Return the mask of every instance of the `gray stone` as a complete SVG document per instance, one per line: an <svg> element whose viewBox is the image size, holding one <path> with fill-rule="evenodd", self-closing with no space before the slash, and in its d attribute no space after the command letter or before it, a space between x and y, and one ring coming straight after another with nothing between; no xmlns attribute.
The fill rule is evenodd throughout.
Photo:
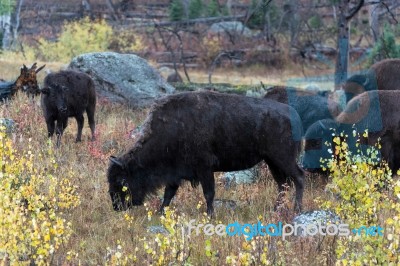
<svg viewBox="0 0 400 266"><path fill-rule="evenodd" d="M169 233L167 229L166 229L162 226L148 226L147 229L148 232L155 234L159 234L159 233L161 234L168 235Z"/></svg>
<svg viewBox="0 0 400 266"><path fill-rule="evenodd" d="M258 178L259 174L259 170L257 166L254 167L249 169L238 171L226 172L222 177L222 179L227 181L227 182L226 186L229 187L232 182L239 184L242 183L253 183Z"/></svg>
<svg viewBox="0 0 400 266"><path fill-rule="evenodd" d="M214 202L214 207L217 208L222 208L234 210L237 208L237 204L236 202L232 200L222 199L215 199Z"/></svg>
<svg viewBox="0 0 400 266"><path fill-rule="evenodd" d="M0 125L1 127L5 127L5 130L6 134L10 134L16 130L16 124L14 120L7 118L0 118Z"/></svg>
<svg viewBox="0 0 400 266"><path fill-rule="evenodd" d="M210 33L218 34L219 33L224 33L242 35L246 37L252 37L253 34L251 30L245 26L242 22L238 21L232 21L228 22L220 22L212 24L209 30Z"/></svg>
<svg viewBox="0 0 400 266"><path fill-rule="evenodd" d="M158 67L158 71L164 79L167 79L168 76L176 72L175 71L174 69L169 67L164 66L159 68Z"/></svg>
<svg viewBox="0 0 400 266"><path fill-rule="evenodd" d="M293 223L295 224L302 225L309 225L311 224L316 225L320 225L325 226L329 224L334 224L338 225L338 224L342 223L340 217L336 215L333 211L329 210L313 210L315 211L310 211L302 213L298 215L293 219ZM300 227L296 235L301 236L305 236L305 233Z"/></svg>
<svg viewBox="0 0 400 266"><path fill-rule="evenodd" d="M89 53L80 55L72 59L68 68L84 72L91 76L95 83L96 90L99 96L105 97L114 102L118 102L126 104L133 108L149 106L154 100L158 98L174 92L175 88L170 85L161 77L159 73L148 64L146 60L133 54L122 54L111 52L100 52L98 53Z"/></svg>

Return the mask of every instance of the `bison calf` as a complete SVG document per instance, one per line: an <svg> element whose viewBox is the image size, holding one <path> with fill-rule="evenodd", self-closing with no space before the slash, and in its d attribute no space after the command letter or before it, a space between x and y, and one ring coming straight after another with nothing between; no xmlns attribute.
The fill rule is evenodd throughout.
<svg viewBox="0 0 400 266"><path fill-rule="evenodd" d="M301 121L296 111L287 105L270 100L202 91L183 93L166 97L156 102L143 126L141 135L130 151L118 158L112 156L108 172L109 191L114 210L125 210L132 205L141 205L147 195L153 193L161 186L166 185L161 211L170 203L183 179L189 180L193 186L201 183L207 206L207 214L212 215L215 190L214 172L236 171L249 168L263 160L267 163L280 191L284 189L288 177L292 179L296 188L296 209L300 211L303 193L304 171L296 164L302 133Z"/></svg>
<svg viewBox="0 0 400 266"><path fill-rule="evenodd" d="M64 130L67 126L69 117L75 117L78 125L78 131L76 141L81 141L82 132L84 121L83 113L86 111L92 135L92 140L95 140L95 123L94 119L96 100L96 94L93 80L86 74L74 71L61 71L56 73L52 73L46 76L43 89L41 91L41 104L44 116L46 121L49 137L53 136L55 129L57 136L57 146L60 146L60 140Z"/></svg>

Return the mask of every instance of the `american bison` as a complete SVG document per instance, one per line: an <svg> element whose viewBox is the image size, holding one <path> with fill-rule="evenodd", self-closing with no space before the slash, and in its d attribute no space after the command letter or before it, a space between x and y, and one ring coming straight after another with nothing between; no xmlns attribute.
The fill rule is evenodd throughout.
<svg viewBox="0 0 400 266"><path fill-rule="evenodd" d="M334 118L340 113L341 109L339 102L333 100L329 92L325 91L318 91L320 92L302 90L294 87L276 86L270 88L264 96L264 98L275 100L289 105L295 109L299 115L301 119L304 132L315 122L322 119L330 118Z"/></svg>
<svg viewBox="0 0 400 266"><path fill-rule="evenodd" d="M6 99L15 95L19 91L24 91L27 95L32 96L36 95L40 93L39 87L37 81L37 73L41 71L45 66L44 65L37 69L37 63L34 63L31 68L27 68L24 64L22 68L21 68L19 77L13 82L0 82L0 100Z"/></svg>
<svg viewBox="0 0 400 266"><path fill-rule="evenodd" d="M400 91L376 91L376 90L363 93L353 98L348 104L343 112L337 116L336 121L321 121L310 127L306 134L306 150L303 165L306 169L310 166L314 166L318 165L320 158L329 158L327 151L329 147L322 145L315 145L319 139L326 141L332 141L332 133L328 128L334 128L338 132L343 132L348 135L349 147L354 149L356 140L353 136L352 132L355 128L360 134L368 129L368 138L364 139L362 136L361 143L370 146L376 144L379 138L381 143L381 156L388 162L390 169L394 172L400 168L400 161L397 160L400 154L400 105L398 104L400 100Z"/></svg>
<svg viewBox="0 0 400 266"><path fill-rule="evenodd" d="M203 91L176 94L158 100L151 110L142 128L142 134L132 148L125 154L117 158L111 157L108 172L109 191L114 210L124 210L133 205L141 205L147 195L154 193L158 188L165 185L164 199L160 211L169 204L183 180L189 180L193 186L201 184L207 205L207 214L213 215L213 202L215 191L214 172L240 170L249 168L263 160L267 163L281 192L288 177L294 182L296 190L295 208L300 211L303 191L304 171L295 163L299 152L302 128L298 114L289 106L275 101Z"/></svg>
<svg viewBox="0 0 400 266"><path fill-rule="evenodd" d="M365 73L357 74L350 77L343 86L342 90L343 89L346 95L346 101L349 102L353 97L366 91L377 90L398 90L400 82L400 77L398 73L400 72L400 59L386 59L372 65Z"/></svg>
<svg viewBox="0 0 400 266"><path fill-rule="evenodd" d="M94 118L96 102L96 95L94 83L92 79L87 74L70 70L68 70L50 74L45 77L44 86L41 91L41 104L48 131L48 136L51 137L56 129L57 139L57 146L60 146L60 140L64 130L68 126L68 117L75 117L78 125L78 130L76 140L77 142L81 141L82 132L84 121L83 113L86 111L93 140L95 139L95 122Z"/></svg>

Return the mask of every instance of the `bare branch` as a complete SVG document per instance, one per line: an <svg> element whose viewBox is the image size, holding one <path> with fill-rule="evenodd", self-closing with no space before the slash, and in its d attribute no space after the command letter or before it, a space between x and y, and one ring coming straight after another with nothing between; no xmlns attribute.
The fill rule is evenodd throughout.
<svg viewBox="0 0 400 266"><path fill-rule="evenodd" d="M359 1L356 6L352 8L349 10L349 14L346 16L346 20L348 20L348 21L360 10L364 3L364 0L359 0Z"/></svg>
<svg viewBox="0 0 400 266"><path fill-rule="evenodd" d="M386 8L387 12L391 15L392 19L396 22L397 25L398 23L398 22L391 10L395 9L391 7L389 10L389 6L383 1L381 1L381 4Z"/></svg>
<svg viewBox="0 0 400 266"><path fill-rule="evenodd" d="M259 1L253 9L248 11L245 18L244 23L245 24L247 24L248 20L252 17L257 10L261 8L262 2L264 0L259 0ZM265 3L265 7L267 7L272 1L273 0L269 0Z"/></svg>

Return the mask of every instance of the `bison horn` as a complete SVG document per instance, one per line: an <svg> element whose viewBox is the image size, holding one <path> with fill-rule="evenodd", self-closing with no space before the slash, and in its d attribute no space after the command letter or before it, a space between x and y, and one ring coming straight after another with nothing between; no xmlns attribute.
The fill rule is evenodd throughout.
<svg viewBox="0 0 400 266"><path fill-rule="evenodd" d="M369 79L370 78L366 77L364 82L363 85L364 86L365 86L369 83Z"/></svg>
<svg viewBox="0 0 400 266"><path fill-rule="evenodd" d="M111 162L123 168L124 166L122 162L118 160L115 156L110 156L109 159Z"/></svg>
<svg viewBox="0 0 400 266"><path fill-rule="evenodd" d="M46 65L44 65L42 66L36 70L36 74L37 73L43 69Z"/></svg>

